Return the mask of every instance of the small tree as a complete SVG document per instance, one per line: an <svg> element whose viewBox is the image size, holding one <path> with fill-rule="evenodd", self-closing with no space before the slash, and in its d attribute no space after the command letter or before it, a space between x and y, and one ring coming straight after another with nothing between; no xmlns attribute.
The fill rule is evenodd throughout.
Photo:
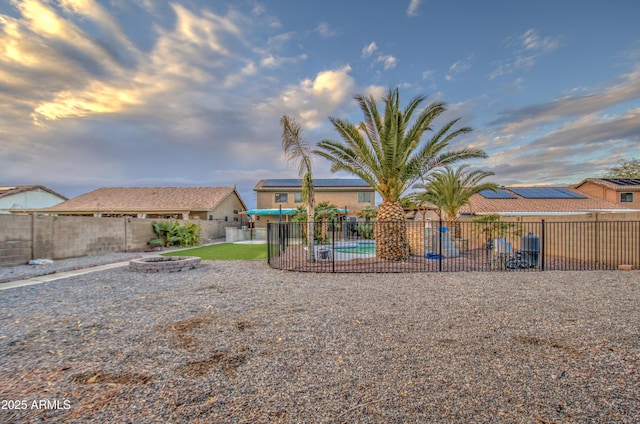
<svg viewBox="0 0 640 424"><path fill-rule="evenodd" d="M489 249L493 247L493 240L499 238L504 238L509 235L520 236L524 233L520 224L508 222L502 222L500 214L485 214L472 219L473 225L472 231L478 238L482 240L485 245L485 247Z"/></svg>
<svg viewBox="0 0 640 424"><path fill-rule="evenodd" d="M619 160L617 165L613 166L608 169L602 174L602 178L640 178L640 158L633 158L629 160Z"/></svg>

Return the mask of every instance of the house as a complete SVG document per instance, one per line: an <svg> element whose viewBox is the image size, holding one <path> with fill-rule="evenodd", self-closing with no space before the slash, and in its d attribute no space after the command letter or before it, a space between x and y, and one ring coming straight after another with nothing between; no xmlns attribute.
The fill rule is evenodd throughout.
<svg viewBox="0 0 640 424"><path fill-rule="evenodd" d="M39 185L22 185L18 186L4 186L0 187L0 214L4 214L24 212L29 209L42 208L46 208L58 204L67 200L67 198L46 187Z"/></svg>
<svg viewBox="0 0 640 424"><path fill-rule="evenodd" d="M246 209L246 205L234 187L116 187L112 188L100 188L51 207L36 212L59 215L91 216L102 217L117 217L128 216L140 218L163 218L217 220L236 222L240 222L240 213Z"/></svg>
<svg viewBox="0 0 640 424"><path fill-rule="evenodd" d="M591 194L579 191L572 187L547 187L532 186L528 187L504 187L496 192L488 190L473 195L470 200L470 206L465 206L461 211L461 215L468 217L472 215L495 214L506 216L586 214L592 212L617 212L632 211L632 209L601 198Z"/></svg>
<svg viewBox="0 0 640 424"><path fill-rule="evenodd" d="M640 209L640 179L626 178L587 178L573 187L582 193L600 198L625 208L631 208Z"/></svg>
<svg viewBox="0 0 640 424"><path fill-rule="evenodd" d="M339 208L346 217L355 219L357 213L367 207L375 208L375 189L361 179L313 179L314 191L316 204L327 201ZM288 212L303 205L301 179L261 179L254 188L257 195L257 210L269 210L278 211L282 208ZM278 219L276 212L268 218Z"/></svg>

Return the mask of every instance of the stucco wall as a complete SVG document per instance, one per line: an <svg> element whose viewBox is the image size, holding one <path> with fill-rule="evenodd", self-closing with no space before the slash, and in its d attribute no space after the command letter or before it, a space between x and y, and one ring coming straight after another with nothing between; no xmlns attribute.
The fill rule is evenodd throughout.
<svg viewBox="0 0 640 424"><path fill-rule="evenodd" d="M315 190L315 198L316 204L325 201L327 201L335 205L339 208L347 207L350 211L358 211L368 206L375 207L375 191L364 189L353 191L335 191ZM290 191L284 190L282 191L263 191L257 192L257 209L266 209L277 208L281 206L284 208L295 208L303 204L300 202L294 202L294 195L295 191ZM358 192L367 192L371 193L371 202L358 202ZM286 203L275 203L275 193L288 193L288 198Z"/></svg>

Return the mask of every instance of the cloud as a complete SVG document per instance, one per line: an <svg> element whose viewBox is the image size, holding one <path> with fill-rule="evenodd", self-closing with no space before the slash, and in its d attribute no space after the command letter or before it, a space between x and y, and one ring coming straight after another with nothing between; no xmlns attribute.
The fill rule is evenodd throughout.
<svg viewBox="0 0 640 424"><path fill-rule="evenodd" d="M390 55L380 55L376 58L375 63L383 63L384 65L384 69L386 70L391 69L395 67L397 63L397 59L394 56Z"/></svg>
<svg viewBox="0 0 640 424"><path fill-rule="evenodd" d="M397 63L397 60L395 56L388 54L379 53L373 61L373 65L380 63L382 63L385 70L391 69L395 67ZM374 55L378 50L378 45L373 41L362 49L361 57L366 59Z"/></svg>
<svg viewBox="0 0 640 424"><path fill-rule="evenodd" d="M378 100L382 100L386 94L388 90L388 88L382 86L374 85L370 85L363 90L363 94L367 96L373 96L374 99Z"/></svg>
<svg viewBox="0 0 640 424"><path fill-rule="evenodd" d="M509 37L505 40L505 46L513 50L514 56L513 58L498 62L497 67L487 76L490 80L519 71L527 71L531 69L542 56L549 54L558 49L561 44L561 37L550 37L552 36L541 37L536 29L530 29L522 34Z"/></svg>
<svg viewBox="0 0 640 424"><path fill-rule="evenodd" d="M99 3L92 0L51 2L27 0L14 3L13 15L0 15L0 81L0 168L5 179L17 183L34 183L34 171L49 176L44 183L51 186L82 186L89 189L102 185L140 185L151 184L188 185L217 184L220 174L213 171L231 168L260 169L267 163L275 170L286 169L277 135L281 109L263 113L257 109L261 101L282 90L281 79L290 81L292 65L306 59L305 54L285 58L279 54L282 46L293 38L293 33L277 34L277 21L257 19L267 12L258 10L253 14L242 14L230 8L220 15L208 9L191 9L181 4L147 5L156 12L148 16L146 9L124 2L116 12L109 10L115 3ZM349 97L354 84L346 69L321 74L301 89L310 101L301 111L309 114L318 113L318 123L334 110L331 105ZM141 29L145 44L138 47L138 32L124 32L115 16L123 10L136 14L149 26ZM161 10L174 12L161 18L155 13Z"/></svg>
<svg viewBox="0 0 640 424"><path fill-rule="evenodd" d="M195 104L191 99L217 88L211 99L224 95L219 89L230 89L266 70L275 71L282 66L307 59L305 54L294 57L279 57L275 52L279 47L275 40L285 41L291 37L287 34L270 38L266 46L257 49L247 44L242 28L247 26L247 18L231 10L225 15L218 15L206 10L192 11L179 4L170 5L175 14L175 23L172 28L156 27L157 38L150 51L141 51L128 39L113 17L101 6L91 0L80 2L63 0L60 12L37 0L29 0L19 4L20 18L0 17L9 24L0 26L0 42L8 47L8 54L0 58L0 79L21 90L21 99L0 98L0 110L6 118L19 100L22 104L20 111L31 109L30 113L21 115L21 121L30 118L39 125L58 119L83 118L100 115L113 116L135 116L150 121L163 121L162 116L176 113L182 117L177 120L172 117L164 120L164 125L179 121L195 121L187 113L199 117L202 104ZM69 20L76 19L94 22L104 33L100 43ZM103 40L114 40L130 58L126 62L113 56ZM172 108L179 100L186 103ZM202 125L192 125L192 132Z"/></svg>
<svg viewBox="0 0 640 424"><path fill-rule="evenodd" d="M432 79L436 71L434 70L426 70L422 72L422 79Z"/></svg>
<svg viewBox="0 0 640 424"><path fill-rule="evenodd" d="M457 61L450 66L449 73L444 77L448 81L452 81L455 75L470 70L475 60L475 54L470 54L465 60L461 60Z"/></svg>
<svg viewBox="0 0 640 424"><path fill-rule="evenodd" d="M278 96L260 104L259 108L260 112L274 115L277 113L290 115L299 120L301 124L310 129L318 128L322 123L327 121L327 117L334 114L337 109L352 97L355 86L355 81L349 74L352 68L348 65L339 68L320 72L312 79L306 79L294 86L288 86Z"/></svg>
<svg viewBox="0 0 640 424"><path fill-rule="evenodd" d="M282 27L280 20L275 16L271 15L262 5L255 3L251 11L251 15L254 19L254 20L266 23L269 27L274 29L278 29Z"/></svg>
<svg viewBox="0 0 640 424"><path fill-rule="evenodd" d="M313 30L317 33L323 38L331 38L337 36L338 34L337 30L331 28L329 24L325 22L322 22Z"/></svg>
<svg viewBox="0 0 640 424"><path fill-rule="evenodd" d="M412 17L418 15L418 10L422 0L411 0L406 12L408 16Z"/></svg>
<svg viewBox="0 0 640 424"><path fill-rule="evenodd" d="M378 48L375 42L372 41L369 45L365 46L362 51L362 55L360 55L364 58L367 58L371 56L377 49Z"/></svg>
<svg viewBox="0 0 640 424"><path fill-rule="evenodd" d="M529 29L525 33L510 40L507 44L515 47L517 53L528 51L532 51L538 53L547 53L556 50L560 44L560 39L547 36L548 37L540 37L537 30L533 29Z"/></svg>
<svg viewBox="0 0 640 424"><path fill-rule="evenodd" d="M569 94L551 101L504 112L501 118L491 123L495 127L480 134L475 134L477 147L485 149L491 156L486 163L507 184L516 183L552 183L560 180L566 183L575 183L586 177L594 176L631 152L636 151L640 140L640 105L636 102L640 95L640 66L604 87L575 89Z"/></svg>
<svg viewBox="0 0 640 424"><path fill-rule="evenodd" d="M603 88L597 89L591 89L587 88L576 90L571 94L558 98L546 103L537 104L503 112L502 117L490 123L492 125L500 125L503 132L526 131L549 122L553 122L559 119L568 117L602 112L608 108L640 98L640 65L628 74L624 74L620 80Z"/></svg>
<svg viewBox="0 0 640 424"><path fill-rule="evenodd" d="M585 145L607 141L617 141L621 143L627 143L631 147L637 146L640 141L640 108L637 108L618 115L610 116L584 115L579 118L569 122L552 131L549 132L535 140L533 144L542 148L551 146L572 145L580 144Z"/></svg>

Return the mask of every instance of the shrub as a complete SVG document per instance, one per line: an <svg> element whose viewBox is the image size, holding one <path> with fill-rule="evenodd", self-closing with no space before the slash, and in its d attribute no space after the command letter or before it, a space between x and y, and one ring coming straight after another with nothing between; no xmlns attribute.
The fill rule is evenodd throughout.
<svg viewBox="0 0 640 424"><path fill-rule="evenodd" d="M157 236L157 238L163 241L165 247L174 246L178 246L182 247L196 245L200 244L200 226L194 223L186 222L182 225L177 221L170 222L166 221L159 222L153 221L152 223L153 229ZM156 241L156 239L153 239L149 242Z"/></svg>

